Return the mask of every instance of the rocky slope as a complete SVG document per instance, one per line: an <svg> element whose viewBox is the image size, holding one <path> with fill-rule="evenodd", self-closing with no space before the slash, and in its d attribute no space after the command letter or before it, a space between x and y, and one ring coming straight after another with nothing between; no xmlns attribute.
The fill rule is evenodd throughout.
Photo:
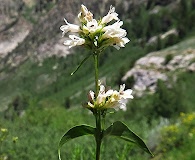
<svg viewBox="0 0 195 160"><path fill-rule="evenodd" d="M126 73L122 79L122 81L128 81L128 78L133 77L134 81L133 89L138 96L140 96L145 92L143 91L148 91L152 93L155 92L157 80L160 79L166 81L168 85L170 80L176 81L175 80L177 79L177 75L181 72L188 71L193 73L194 75L195 69L195 47L194 45L195 41L195 37L190 39L163 50L150 53L146 56L141 58L142 59L137 60L133 68Z"/></svg>
<svg viewBox="0 0 195 160"><path fill-rule="evenodd" d="M47 3L41 3L35 0L16 0L18 1L9 0L9 3L4 3L4 8L8 8L8 10L14 9L15 19L11 21L10 17L14 16L9 16L11 22L7 24L6 22L2 24L8 29L0 32L0 69L3 69L5 65L10 65L15 67L22 62L28 59L29 56L34 57L40 61L44 58L54 55L65 56L70 53L68 49L62 45L64 39L61 38L61 33L59 27L64 24L63 19L65 16L69 22L75 23L75 15L77 15L80 8L81 3L76 0L69 0L63 1L53 0L47 0ZM111 5L115 6L117 11L120 15L120 17L128 17L137 10L139 5L143 4L149 8L153 5L165 5L171 4L175 0L167 0L163 2L156 0L154 4L149 0L142 0L138 1L132 0L105 0L93 1L83 0L82 3L86 5L92 12L97 13L95 17L99 17L98 13L101 15L105 15L110 6ZM37 22L34 25L32 22L24 20L24 18L20 18L22 14L30 14L31 19L38 16ZM45 5L50 2L54 7L50 10L46 10L47 6ZM1 11L0 16L7 16L10 12ZM29 13L29 11L24 9L26 7L30 9L34 4L35 6L34 10ZM17 8L9 4L17 4ZM7 26L11 24L11 27Z"/></svg>

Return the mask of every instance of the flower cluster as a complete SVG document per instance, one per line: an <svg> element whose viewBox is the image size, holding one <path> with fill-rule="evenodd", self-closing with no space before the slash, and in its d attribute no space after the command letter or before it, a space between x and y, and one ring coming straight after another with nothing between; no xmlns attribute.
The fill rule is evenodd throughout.
<svg viewBox="0 0 195 160"><path fill-rule="evenodd" d="M62 31L63 36L68 32L77 33L78 35L79 36L73 35L69 35L70 40L65 40L64 45L70 46L68 47L71 48L78 45L83 45L88 48L94 50L102 50L109 46L113 46L117 49L120 49L120 47L124 47L127 42L128 44L129 40L126 36L127 34L126 30L121 28L122 24L123 26L123 21L122 21L118 18L118 14L115 12L115 8L111 6L109 11L106 16L105 16L101 19L97 21L97 20L93 18L93 14L83 5L81 5L81 11L78 15L78 18L80 22L80 25L77 25L68 23L66 19L64 19L66 24L60 27ZM112 24L109 23L114 20L116 21Z"/></svg>
<svg viewBox="0 0 195 160"><path fill-rule="evenodd" d="M130 98L131 99L133 99L132 92L132 90L130 89L124 90L125 88L125 84L121 85L119 91L113 90L112 89L106 90L105 86L104 85L100 85L99 88L99 92L96 98L95 97L95 93L92 91L90 91L88 96L89 98L89 102L87 104L87 108L92 109L94 108L99 110L103 110L111 108L115 108L113 109L117 110L119 109L126 110L126 100Z"/></svg>

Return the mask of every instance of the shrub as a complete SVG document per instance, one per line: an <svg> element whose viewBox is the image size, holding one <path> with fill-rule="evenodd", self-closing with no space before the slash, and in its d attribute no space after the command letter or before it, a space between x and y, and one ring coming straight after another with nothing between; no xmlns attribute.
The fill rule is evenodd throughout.
<svg viewBox="0 0 195 160"><path fill-rule="evenodd" d="M4 115L5 118L10 120L14 120L15 117L20 116L29 105L29 97L25 95L19 95L15 96L8 106L9 107L5 110Z"/></svg>
<svg viewBox="0 0 195 160"><path fill-rule="evenodd" d="M173 86L171 87L173 88L168 88L162 80L158 80L157 85L157 90L154 96L153 106L154 112L158 115L156 116L161 116L167 118L169 118L183 111L184 111L184 109L182 101L182 92L179 87Z"/></svg>
<svg viewBox="0 0 195 160"><path fill-rule="evenodd" d="M171 149L181 147L184 143L188 143L194 136L195 138L195 113L193 112L191 113L184 114L186 113L181 113L179 118L175 124L171 124L162 128L161 131L161 136L160 145L159 145L157 150L159 151L163 151L164 152Z"/></svg>
<svg viewBox="0 0 195 160"><path fill-rule="evenodd" d="M167 54L165 58L164 65L166 65L173 59L173 55L171 54Z"/></svg>

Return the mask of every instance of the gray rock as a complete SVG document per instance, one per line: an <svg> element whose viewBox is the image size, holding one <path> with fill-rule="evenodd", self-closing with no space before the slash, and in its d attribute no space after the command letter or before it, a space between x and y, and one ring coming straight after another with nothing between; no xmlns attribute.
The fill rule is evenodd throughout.
<svg viewBox="0 0 195 160"><path fill-rule="evenodd" d="M178 55L174 57L173 58L166 66L167 69L171 71L174 71L178 69L183 69L188 68L189 65L191 60L194 58L195 58L195 53L190 53L192 54L186 54Z"/></svg>
<svg viewBox="0 0 195 160"><path fill-rule="evenodd" d="M136 65L138 65L150 67L155 66L157 68L161 68L163 63L164 63L165 58L164 57L154 56L146 56L148 57L144 57L140 59L136 62Z"/></svg>
<svg viewBox="0 0 195 160"><path fill-rule="evenodd" d="M195 62L191 64L188 68L189 71L194 72L195 72Z"/></svg>
<svg viewBox="0 0 195 160"><path fill-rule="evenodd" d="M139 68L133 68L132 70L128 71L124 77L121 79L124 81L126 81L128 78L129 77L133 76L135 80L134 87L133 85L133 90L135 90L136 91L138 95L142 95L142 92L146 90L148 90L153 93L154 91L155 93L156 85L156 84L159 78L160 79L165 81L167 80L167 76L164 74L159 72L159 71L143 69Z"/></svg>
<svg viewBox="0 0 195 160"><path fill-rule="evenodd" d="M150 92L150 93L154 93L156 89L156 85L158 80L168 81L168 75L172 76L169 78L173 79L177 79L176 74L173 73L176 71L182 71L182 72L187 70L193 72L195 71L195 65L194 61L195 57L195 49L188 49L177 52L175 47L172 47L171 49L163 51L155 52L153 52L144 57L143 57L136 61L134 68L130 70L122 77L122 81L127 81L129 77L133 77L134 79L134 84L132 88L134 90L134 94L141 97L146 90ZM165 56L169 54L172 54L173 58L167 64L163 63L165 62Z"/></svg>

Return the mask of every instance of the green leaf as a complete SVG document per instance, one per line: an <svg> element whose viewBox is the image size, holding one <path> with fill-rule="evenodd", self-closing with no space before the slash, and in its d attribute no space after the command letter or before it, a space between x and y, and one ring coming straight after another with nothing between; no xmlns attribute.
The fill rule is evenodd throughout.
<svg viewBox="0 0 195 160"><path fill-rule="evenodd" d="M114 122L111 126L106 129L104 133L104 137L107 136L115 136L119 138L128 142L133 143L137 145L146 152L153 156L153 155L142 139L132 131L123 123L119 121L115 121L117 122Z"/></svg>
<svg viewBox="0 0 195 160"><path fill-rule="evenodd" d="M71 75L75 74L85 61L89 60L87 59L92 55L87 55L89 56L85 57L77 67L71 74Z"/></svg>
<svg viewBox="0 0 195 160"><path fill-rule="evenodd" d="M61 160L60 151L61 147L67 142L68 142L68 141L81 136L88 135L94 135L95 133L95 128L92 127L87 125L79 125L81 126L76 126L72 128L64 134L60 141L58 146L58 150L59 160Z"/></svg>

